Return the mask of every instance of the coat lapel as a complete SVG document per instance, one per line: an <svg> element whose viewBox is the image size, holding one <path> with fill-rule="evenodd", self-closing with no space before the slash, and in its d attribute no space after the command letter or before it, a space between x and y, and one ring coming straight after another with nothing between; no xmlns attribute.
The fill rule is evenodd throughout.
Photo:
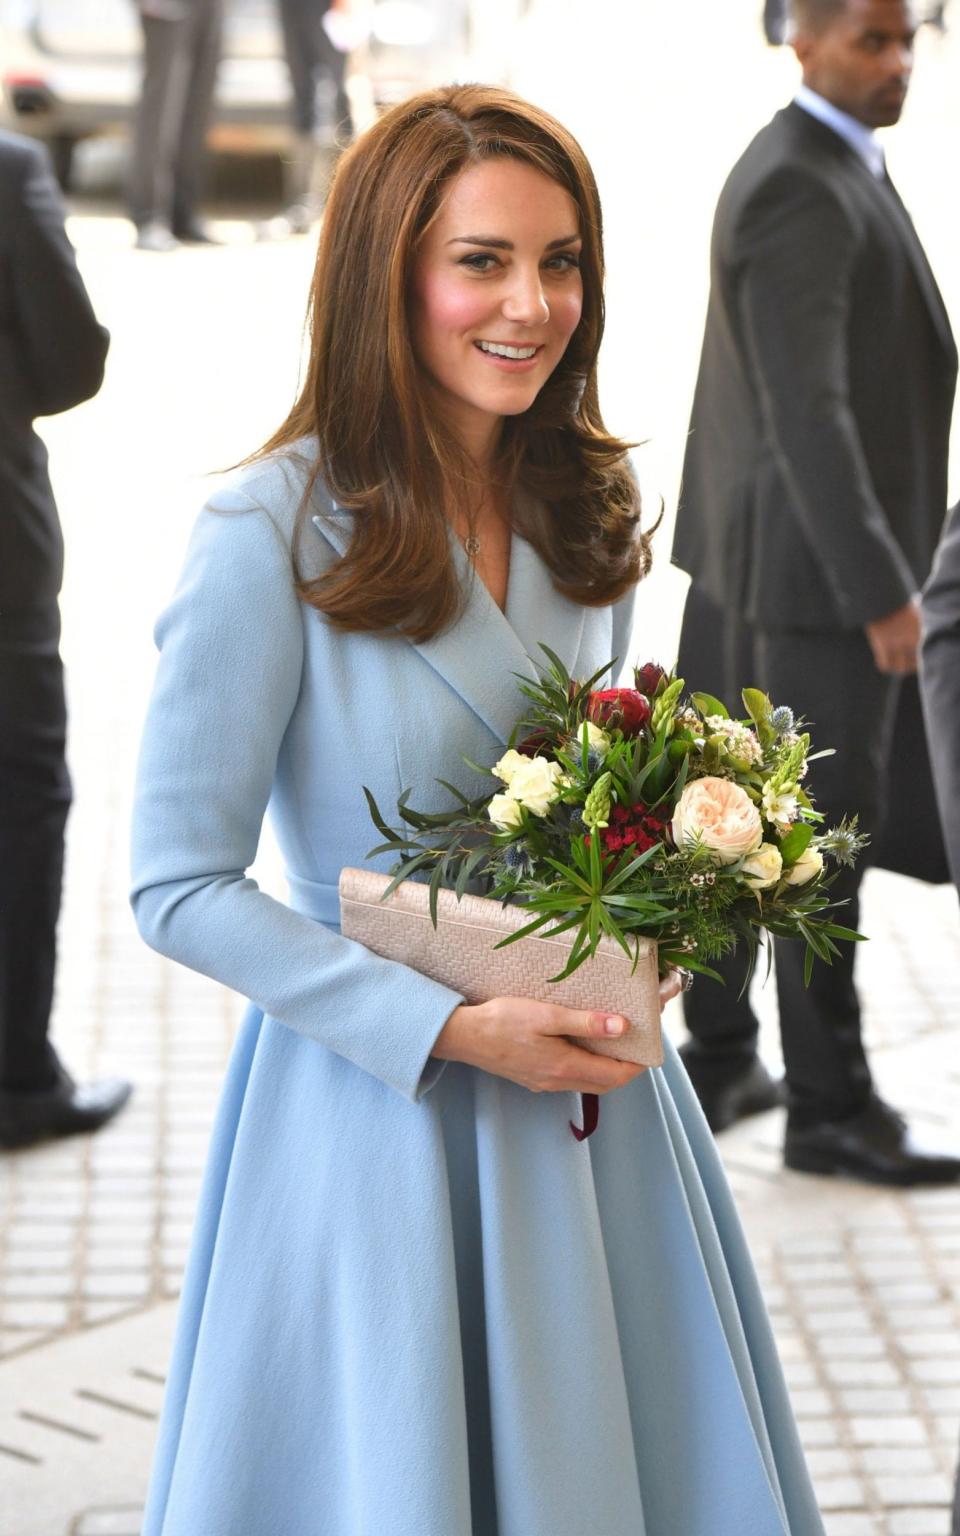
<svg viewBox="0 0 960 1536"><path fill-rule="evenodd" d="M500 611L480 579L476 577L458 541L451 540L454 560L468 595L463 615L446 631L424 642L409 642L431 668L457 693L503 744L507 743L525 704L514 674L533 679L545 658L539 648L541 642L551 648L572 671L579 651L584 619L582 608L555 592L546 568L529 544L514 533L505 613ZM312 519L316 531L342 556L350 543L352 513L331 505Z"/></svg>
<svg viewBox="0 0 960 1536"><path fill-rule="evenodd" d="M945 304L910 215L889 175L885 175L883 182L871 177L893 222L899 231L919 285L944 348L951 355L955 355L955 345Z"/></svg>

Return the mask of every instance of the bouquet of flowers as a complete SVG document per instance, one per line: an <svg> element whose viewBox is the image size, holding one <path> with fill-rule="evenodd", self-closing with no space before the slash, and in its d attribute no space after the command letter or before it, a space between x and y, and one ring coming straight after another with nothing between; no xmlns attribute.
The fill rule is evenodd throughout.
<svg viewBox="0 0 960 1536"><path fill-rule="evenodd" d="M752 687L743 691L744 718L734 718L720 700L703 692L685 692L685 682L652 662L635 670L633 688L598 688L613 662L583 682L572 680L555 654L543 647L547 662L537 681L518 680L529 707L513 732L510 748L491 766L467 765L492 777L490 793L472 801L445 780L437 780L456 802L448 811L426 813L410 808L406 791L397 803L402 830L388 826L369 790L365 791L373 820L385 839L371 854L395 853L391 890L407 877L429 873L434 921L438 891L450 887L461 897L469 885L502 902L523 903L531 921L501 942L511 943L527 935L573 933L567 964L555 981L567 977L594 954L604 934L635 956L640 937L657 941L661 974L674 965L716 976L709 963L743 942L748 952L748 978L765 934L805 940L807 981L816 956L830 964L840 941L863 937L833 921L828 861L850 865L865 842L852 818L826 830L806 776L812 755L809 735L790 710Z"/></svg>

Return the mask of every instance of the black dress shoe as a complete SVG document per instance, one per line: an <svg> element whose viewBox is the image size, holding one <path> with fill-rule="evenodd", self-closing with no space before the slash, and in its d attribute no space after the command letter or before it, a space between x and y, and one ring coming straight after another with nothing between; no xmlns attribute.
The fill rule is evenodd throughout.
<svg viewBox="0 0 960 1536"><path fill-rule="evenodd" d="M960 1179L960 1158L920 1147L915 1143L903 1116L873 1093L864 1107L853 1115L840 1120L825 1120L806 1125L793 1123L788 1115L784 1152L784 1164L792 1170L825 1175L837 1174L870 1182L901 1187L922 1184L951 1183Z"/></svg>
<svg viewBox="0 0 960 1536"><path fill-rule="evenodd" d="M713 1057L699 1050L691 1040L680 1046L679 1051L710 1128L715 1133L724 1130L740 1119L772 1109L784 1103L784 1092L781 1084L770 1076L758 1055Z"/></svg>
<svg viewBox="0 0 960 1536"><path fill-rule="evenodd" d="M35 1091L15 1092L0 1090L0 1147L9 1149L24 1147L43 1140L96 1130L118 1113L130 1097L133 1087L128 1081L118 1078L105 1079L78 1086L61 1067L59 1080L52 1088Z"/></svg>

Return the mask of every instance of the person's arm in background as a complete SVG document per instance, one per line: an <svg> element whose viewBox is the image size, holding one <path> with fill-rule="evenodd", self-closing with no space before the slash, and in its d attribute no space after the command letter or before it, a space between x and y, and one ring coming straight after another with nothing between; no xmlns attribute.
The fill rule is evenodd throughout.
<svg viewBox="0 0 960 1536"><path fill-rule="evenodd" d="M102 382L110 334L98 322L78 268L75 253L66 232L63 201L45 151L40 145L26 144L22 164L22 179L11 252L10 277L13 293L13 323L16 328L18 361L28 394L23 406L31 418L63 412L96 394Z"/></svg>
<svg viewBox="0 0 960 1536"><path fill-rule="evenodd" d="M937 797L951 872L960 891L960 503L951 511L922 600L923 630L920 676L921 693Z"/></svg>
<svg viewBox="0 0 960 1536"><path fill-rule="evenodd" d="M770 178L742 212L737 231L739 312L766 427L791 497L792 507L820 561L843 623L865 629L880 671L915 671L919 626L912 574L875 492L849 397L847 332L858 235L849 214L818 179L803 169L789 166Z"/></svg>

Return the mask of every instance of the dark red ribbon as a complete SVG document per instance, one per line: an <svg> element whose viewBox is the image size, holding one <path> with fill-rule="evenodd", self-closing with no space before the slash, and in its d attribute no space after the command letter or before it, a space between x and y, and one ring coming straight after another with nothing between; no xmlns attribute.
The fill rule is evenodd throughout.
<svg viewBox="0 0 960 1536"><path fill-rule="evenodd" d="M582 1128L575 1125L573 1121L568 1122L573 1135L579 1143L585 1140L596 1130L599 1119L599 1097L595 1094L585 1093L581 1095L583 1112L583 1124Z"/></svg>

